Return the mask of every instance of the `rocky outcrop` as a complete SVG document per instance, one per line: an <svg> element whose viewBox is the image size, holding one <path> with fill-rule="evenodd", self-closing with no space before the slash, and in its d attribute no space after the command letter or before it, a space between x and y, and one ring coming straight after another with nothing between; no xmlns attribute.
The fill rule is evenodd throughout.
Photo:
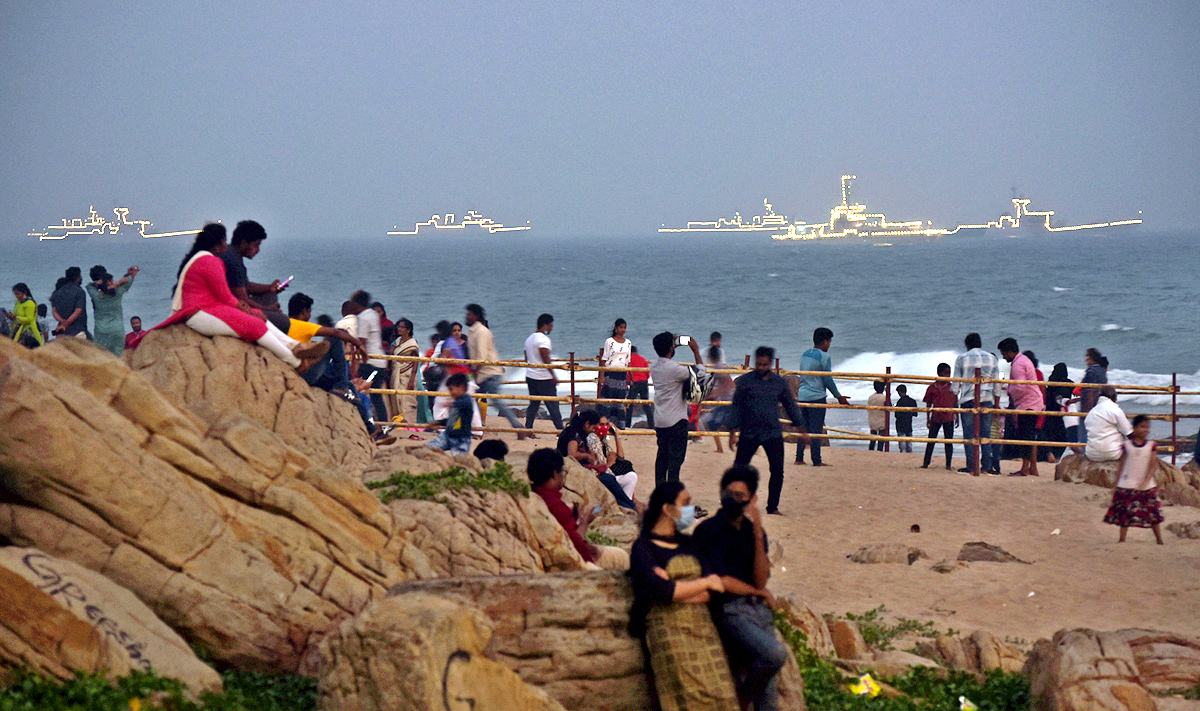
<svg viewBox="0 0 1200 711"><path fill-rule="evenodd" d="M1181 469L1157 457L1154 461L1154 475L1158 484L1160 497L1164 502L1200 508L1200 473L1191 461ZM1084 483L1107 488L1114 488L1119 478L1119 467L1117 461L1093 462L1081 455L1068 455L1058 462L1055 468L1055 480L1076 483Z"/></svg>
<svg viewBox="0 0 1200 711"><path fill-rule="evenodd" d="M836 656L836 651L830 630L824 618L820 615L804 601L790 596L776 597L777 608L787 619L791 625L804 634L808 648L820 658L830 658Z"/></svg>
<svg viewBox="0 0 1200 711"><path fill-rule="evenodd" d="M829 627L836 655L839 659L854 660L871 660L874 656L864 639L857 623L851 620L837 619L831 622Z"/></svg>
<svg viewBox="0 0 1200 711"><path fill-rule="evenodd" d="M1157 708L1183 708L1180 704L1157 698L1151 693L1177 691L1200 684L1200 639L1147 630L1123 630L1115 632L1101 632L1085 629L1060 630L1051 640L1038 640L1024 668L1030 680L1034 709L1049 711L1143 711L1153 711Z"/></svg>
<svg viewBox="0 0 1200 711"><path fill-rule="evenodd" d="M323 640L321 648L325 663L319 682L322 709L329 711L388 711L407 708L416 711L470 710L477 711L563 711L563 707L544 692L529 685L507 667L483 656L492 635L491 625L477 608L444 597L418 593L382 600Z"/></svg>
<svg viewBox="0 0 1200 711"><path fill-rule="evenodd" d="M999 639L987 632L979 630L967 636L942 635L932 640L918 642L916 646L917 653L947 668L977 672L986 672L998 669L1007 672L1018 672L1022 670L1026 659L1026 652L1016 645Z"/></svg>
<svg viewBox="0 0 1200 711"><path fill-rule="evenodd" d="M1200 539L1200 521L1189 522L1191 523L1174 522L1166 525L1166 529L1181 538L1190 539Z"/></svg>
<svg viewBox="0 0 1200 711"><path fill-rule="evenodd" d="M853 562L866 564L881 563L901 563L910 565L919 559L926 558L929 556L918 548L899 543L881 543L861 547L854 553L847 556Z"/></svg>
<svg viewBox="0 0 1200 711"><path fill-rule="evenodd" d="M0 339L0 430L5 433L0 455L0 534L20 545L32 546L99 572L135 593L167 624L223 662L261 670L296 670L316 639L398 581L433 573L424 554L395 532L390 514L355 477L314 466L311 459L256 422L230 416L209 424L175 405L122 362L101 349L74 339L61 339L31 352ZM282 379L283 364L267 361L259 367ZM248 352L250 345L227 339Z"/></svg>
<svg viewBox="0 0 1200 711"><path fill-rule="evenodd" d="M303 453L314 465L346 468L361 473L371 462L375 449L353 404L306 384L300 376L263 348L232 338L203 336L184 326L175 326L148 333L135 350L126 353L125 361L179 409L187 410L213 426L233 415L250 420L276 434L283 443Z"/></svg>
<svg viewBox="0 0 1200 711"><path fill-rule="evenodd" d="M961 548L956 560L964 562L997 562L1001 563L1014 562L1028 564L1028 562L1016 557L1000 547L982 541L965 543Z"/></svg>
<svg viewBox="0 0 1200 711"><path fill-rule="evenodd" d="M565 708L581 711L640 711L653 707L645 662L639 641L627 635L628 611L633 597L623 574L605 571L588 573L442 579L402 583L392 589L388 602L403 607L407 601L433 597L454 602L480 611L493 631L482 654L514 671L527 684L542 689ZM794 658L790 658L780 677L781 709L803 709L803 687ZM375 683L363 677L365 666L337 662L332 653L324 659L322 678L334 674L333 668L354 669L353 681L345 674L321 683L323 688L366 686ZM372 626L373 606L352 624ZM373 632L361 631L358 636L373 636ZM392 661L380 661L380 669Z"/></svg>
<svg viewBox="0 0 1200 711"><path fill-rule="evenodd" d="M35 549L8 547L0 548L0 667L28 669L62 679L72 678L75 672L103 673L109 676L124 676L133 671L153 671L182 681L195 695L203 691L218 691L223 687L219 674L199 660L181 637L155 616L148 607L129 592L96 573L65 560L53 558Z"/></svg>

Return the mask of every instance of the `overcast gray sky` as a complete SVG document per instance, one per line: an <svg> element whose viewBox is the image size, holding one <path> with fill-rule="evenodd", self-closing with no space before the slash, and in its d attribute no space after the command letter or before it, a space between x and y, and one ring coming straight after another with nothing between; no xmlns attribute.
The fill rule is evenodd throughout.
<svg viewBox="0 0 1200 711"><path fill-rule="evenodd" d="M821 222L839 199L839 175L857 173L857 197L893 217L949 224L993 218L1007 206L1012 187L1071 222L1126 218L1142 210L1150 230L1195 226L1200 182L1200 2L828 2L812 3L578 2L158 3L102 1L0 3L1 240L15 239L52 221L124 204L162 229L191 228L206 219L259 219L275 234L341 237L373 235L440 213L477 209L503 222L531 221L540 234L650 234L661 224L757 212L765 196L790 218Z"/></svg>

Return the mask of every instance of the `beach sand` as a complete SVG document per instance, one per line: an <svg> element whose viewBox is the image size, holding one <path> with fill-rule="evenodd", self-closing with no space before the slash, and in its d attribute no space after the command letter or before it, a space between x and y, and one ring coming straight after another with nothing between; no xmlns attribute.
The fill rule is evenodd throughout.
<svg viewBox="0 0 1200 711"><path fill-rule="evenodd" d="M796 595L824 614L860 613L884 605L887 619L899 616L934 622L938 630L985 630L999 636L1032 642L1069 626L1108 629L1143 627L1200 635L1200 543L1163 531L1165 546L1156 546L1150 529L1131 529L1128 542L1117 544L1118 528L1102 522L1112 491L1087 485L1054 482L1052 465L1042 464L1039 478L978 477L946 471L940 445L930 469L921 469L922 454L887 453L835 447L824 449L825 468L794 464L794 445L787 445L781 516L763 516L770 540L782 547L769 587L774 594ZM728 448L719 455L711 438L690 443L681 477L697 503L712 512L717 511L719 477L734 459ZM964 542L988 541L1031 564L974 562L945 575L929 568L943 558L955 559ZM878 543L901 543L919 548L930 557L911 564L858 564L846 558L861 547ZM637 498L645 502L653 489L654 436L625 436L625 452L638 473ZM553 432L544 432L535 440L516 441L515 435L502 436L514 452L555 445ZM1200 508L1164 506L1165 523L1200 521ZM759 493L760 506L765 506L767 463L760 450L753 463L763 475ZM1002 471L1014 471L1019 463L1006 460ZM962 452L956 452L955 468L963 466ZM920 525L920 533L909 532L913 524Z"/></svg>

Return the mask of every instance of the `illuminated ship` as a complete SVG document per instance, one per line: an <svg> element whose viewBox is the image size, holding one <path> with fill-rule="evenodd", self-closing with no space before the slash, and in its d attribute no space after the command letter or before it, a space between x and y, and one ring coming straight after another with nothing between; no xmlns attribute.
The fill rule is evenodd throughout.
<svg viewBox="0 0 1200 711"><path fill-rule="evenodd" d="M474 210L469 210L462 220L456 222L454 213L448 213L444 215L433 215L429 221L417 223L412 231L402 231L395 227L385 234L393 236L411 236L432 233L441 230L464 230L468 232L480 234L493 234L499 232L527 231L531 229L529 223L523 226L506 226L482 215Z"/></svg>
<svg viewBox="0 0 1200 711"><path fill-rule="evenodd" d="M129 209L124 207L113 208L116 220L112 221L100 216L91 205L88 218L63 219L61 224L47 226L44 230L27 233L32 237L38 237L39 241L56 241L70 239L74 241L84 241L93 236L115 235L124 236L135 236L141 238L152 238L193 234L198 230L157 233L146 232L153 224L147 220L132 220L128 218Z"/></svg>
<svg viewBox="0 0 1200 711"><path fill-rule="evenodd" d="M1130 230L1143 223L1140 218L1075 225L1055 225L1053 221L1054 211L1033 211L1029 209L1030 199L1012 197L1013 209L1011 215L1003 215L996 221L991 221L984 225L968 225L959 228L984 229L1012 236L1031 236L1062 232L1109 230Z"/></svg>
<svg viewBox="0 0 1200 711"><path fill-rule="evenodd" d="M801 240L858 237L876 238L881 237L930 236L977 233L982 233L987 226L961 226L951 229L933 227L932 223L923 221L889 222L883 213L868 213L865 205L851 203L851 188L855 175L842 175L841 180L842 202L830 210L830 222L810 225L799 221L787 226L785 230L771 236L777 240Z"/></svg>
<svg viewBox="0 0 1200 711"><path fill-rule="evenodd" d="M777 232L790 227L787 217L774 213L772 204L764 199L765 214L754 216L749 222L743 221L741 214L737 211L732 219L719 218L715 221L688 221L686 228L668 228L664 226L658 230L660 233L689 232Z"/></svg>

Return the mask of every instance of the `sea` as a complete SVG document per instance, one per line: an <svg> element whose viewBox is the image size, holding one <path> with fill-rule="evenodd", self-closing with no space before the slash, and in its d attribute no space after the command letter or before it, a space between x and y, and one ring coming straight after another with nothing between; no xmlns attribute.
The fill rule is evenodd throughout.
<svg viewBox="0 0 1200 711"><path fill-rule="evenodd" d="M294 235L269 233L260 254L247 264L252 282L295 277L280 299L301 291L315 299L314 314L340 315L340 304L360 287L385 305L389 319L410 318L423 347L438 320L462 321L465 303L483 304L502 358L519 358L540 313L554 315L553 352L556 357L596 358L617 317L628 321L628 336L644 355L652 356L652 335L664 330L691 335L707 345L710 332L719 331L729 363L739 364L760 345L774 346L782 368L795 368L820 325L835 332L830 353L835 371L934 375L939 362L952 363L969 331L980 332L989 351L1009 335L1038 356L1044 374L1063 361L1073 381L1083 374L1085 349L1095 347L1110 359L1110 383L1169 386L1174 373L1183 390L1200 391L1200 341L1197 337L1197 231L1088 232L1014 237L999 235L776 241L761 233L576 237L528 232L473 236ZM47 300L56 279L70 266L104 265L114 276L137 264L142 272L124 300L125 318L138 314L148 327L166 318L177 269L191 237L149 239L116 235L82 241L39 242L31 237L10 241L0 271L6 283L26 282L39 303ZM1130 412L1170 412L1169 395L1124 396L1120 403ZM866 413L838 412L829 424L866 432ZM839 386L854 401L863 403L872 390L870 382L847 381ZM1181 412L1200 413L1200 396L1184 396L1176 403ZM1181 421L1179 434L1194 434L1199 420ZM1155 422L1155 437L1169 433L1169 425ZM524 373L512 369L505 379L520 381ZM923 384L908 388L919 401Z"/></svg>

